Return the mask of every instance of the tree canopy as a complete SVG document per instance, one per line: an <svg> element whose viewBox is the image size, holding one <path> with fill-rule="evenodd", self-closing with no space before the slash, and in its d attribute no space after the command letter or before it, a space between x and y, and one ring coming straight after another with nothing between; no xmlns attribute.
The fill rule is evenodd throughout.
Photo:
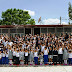
<svg viewBox="0 0 72 72"><path fill-rule="evenodd" d="M70 2L69 3L68 11L69 17L69 19L72 20L72 6Z"/></svg>
<svg viewBox="0 0 72 72"><path fill-rule="evenodd" d="M8 9L4 12L2 12L2 17L1 15L2 19L0 19L0 25L14 25L15 24L20 25L24 25L28 24L35 25L35 20L31 18L31 17L28 12L29 11L22 11L24 10L13 8L15 9L10 8L12 9Z"/></svg>

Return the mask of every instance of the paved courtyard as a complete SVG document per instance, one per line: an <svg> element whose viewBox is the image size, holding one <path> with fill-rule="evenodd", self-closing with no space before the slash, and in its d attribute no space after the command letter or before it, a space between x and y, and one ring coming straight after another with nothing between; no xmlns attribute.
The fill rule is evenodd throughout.
<svg viewBox="0 0 72 72"><path fill-rule="evenodd" d="M28 66L30 67L0 67L0 72L72 72L72 66L43 66L39 67L41 66L36 67L30 66L32 67Z"/></svg>

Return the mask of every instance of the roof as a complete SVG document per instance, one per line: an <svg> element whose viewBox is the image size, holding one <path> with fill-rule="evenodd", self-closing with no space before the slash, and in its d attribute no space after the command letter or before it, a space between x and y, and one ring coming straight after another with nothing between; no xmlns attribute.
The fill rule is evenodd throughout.
<svg viewBox="0 0 72 72"><path fill-rule="evenodd" d="M63 26L67 27L65 26L69 27L67 26L72 27L72 25L0 25L0 28L10 28L21 27L21 28L24 27L29 27L27 28L36 27L65 27Z"/></svg>

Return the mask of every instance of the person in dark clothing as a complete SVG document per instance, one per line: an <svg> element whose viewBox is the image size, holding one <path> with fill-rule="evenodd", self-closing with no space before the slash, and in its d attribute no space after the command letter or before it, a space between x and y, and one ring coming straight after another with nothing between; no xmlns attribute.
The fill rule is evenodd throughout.
<svg viewBox="0 0 72 72"><path fill-rule="evenodd" d="M65 40L66 41L69 37L69 36L66 31Z"/></svg>
<svg viewBox="0 0 72 72"><path fill-rule="evenodd" d="M20 64L19 57L19 50L17 50L16 57L16 65L19 65Z"/></svg>
<svg viewBox="0 0 72 72"><path fill-rule="evenodd" d="M54 48L53 53L53 64L56 65L57 64L58 52L56 48Z"/></svg>
<svg viewBox="0 0 72 72"><path fill-rule="evenodd" d="M25 49L25 64L29 65L28 64L28 57L29 53L27 49Z"/></svg>
<svg viewBox="0 0 72 72"><path fill-rule="evenodd" d="M50 46L49 51L49 55L48 53L49 57L48 55L49 60L49 64L52 64L52 56L53 58L52 53L52 48Z"/></svg>

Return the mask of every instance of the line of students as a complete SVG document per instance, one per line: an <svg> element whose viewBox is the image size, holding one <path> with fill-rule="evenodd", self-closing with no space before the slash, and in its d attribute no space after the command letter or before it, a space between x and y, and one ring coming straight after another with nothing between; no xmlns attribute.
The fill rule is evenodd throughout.
<svg viewBox="0 0 72 72"><path fill-rule="evenodd" d="M28 49L25 49L25 51L22 49L20 49L20 52L18 49L14 48L13 51L10 47L9 50L9 52L7 52L3 51L3 54L0 50L0 64L11 64L9 65L14 64L14 65L17 64L15 65L22 64L27 64L28 66L28 64L32 65L33 64L33 60L35 65L41 64L40 65L46 64L44 65L48 64L53 65L51 64L55 65L59 64L63 64L63 60L64 60L64 64L66 65L69 63L70 64L72 64L72 49L70 49L69 48L68 53L67 55L67 50L68 49L64 48L65 49L61 48L61 45L60 47L57 51L57 48L55 48L52 50L51 46L49 50L46 46L43 51L44 52L39 52L39 50L38 49L32 50L31 48L30 52ZM68 61L68 62L67 64L67 59ZM49 59L49 63L48 61ZM53 63L52 61L53 59ZM44 60L44 64L43 62Z"/></svg>

